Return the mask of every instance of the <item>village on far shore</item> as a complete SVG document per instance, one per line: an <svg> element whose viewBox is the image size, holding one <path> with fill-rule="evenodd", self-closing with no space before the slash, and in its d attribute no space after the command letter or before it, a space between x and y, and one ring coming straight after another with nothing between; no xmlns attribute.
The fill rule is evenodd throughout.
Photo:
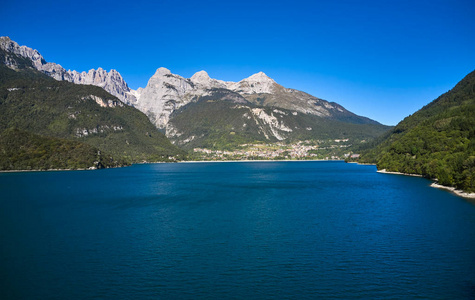
<svg viewBox="0 0 475 300"><path fill-rule="evenodd" d="M343 160L349 157L354 158L358 158L360 154L352 153L348 148L352 145L349 139L336 139L332 140L310 140L300 141L293 143L285 143L281 142L265 144L266 143L242 144L232 150L219 150L204 148L194 148L190 156L191 160L212 161L241 160Z"/></svg>

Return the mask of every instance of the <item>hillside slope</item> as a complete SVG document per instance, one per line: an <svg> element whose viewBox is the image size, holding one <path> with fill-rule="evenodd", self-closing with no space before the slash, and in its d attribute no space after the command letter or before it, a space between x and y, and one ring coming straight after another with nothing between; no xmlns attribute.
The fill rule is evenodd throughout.
<svg viewBox="0 0 475 300"><path fill-rule="evenodd" d="M155 128L144 114L132 107L125 105L119 100L99 87L84 85L77 85L64 81L57 81L29 67L29 62L20 58L17 70L12 70L4 65L0 65L0 132L11 128L15 128L38 135L71 140L89 145L111 155L118 160L129 162L152 161L167 161L170 159L182 159L185 153L170 143L166 137ZM16 57L9 55L10 60Z"/></svg>
<svg viewBox="0 0 475 300"><path fill-rule="evenodd" d="M167 126L167 135L172 142L186 149L201 148L207 148L219 150L225 149L229 150L239 145L258 142L267 143L273 143L282 141L293 142L307 140L351 139L355 143L377 137L391 128L380 124L353 124L336 120L324 118L311 114L307 114L286 109L261 106L250 103L236 93L226 90L214 90L207 95L182 107L173 113Z"/></svg>
<svg viewBox="0 0 475 300"><path fill-rule="evenodd" d="M0 132L0 170L40 170L63 169L96 169L123 166L128 164L122 160L117 160L96 148L85 143L63 139L39 135L14 128L10 128Z"/></svg>
<svg viewBox="0 0 475 300"><path fill-rule="evenodd" d="M475 70L462 80L452 89L402 121L374 147L362 152L359 162L377 163L378 169L406 173L418 174L431 178L437 179L439 183L448 186L452 186L468 192L475 192Z"/></svg>

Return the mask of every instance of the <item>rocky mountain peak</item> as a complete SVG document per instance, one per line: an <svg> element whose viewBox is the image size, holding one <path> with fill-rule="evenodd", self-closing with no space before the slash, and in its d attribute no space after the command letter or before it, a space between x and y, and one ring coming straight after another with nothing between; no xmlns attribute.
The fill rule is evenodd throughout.
<svg viewBox="0 0 475 300"><path fill-rule="evenodd" d="M236 92L243 94L259 94L264 93L269 94L273 93L274 88L277 84L273 79L269 77L263 72L258 73L254 74L249 77L242 80L236 83L234 82L228 82L227 85L228 88Z"/></svg>
<svg viewBox="0 0 475 300"><path fill-rule="evenodd" d="M77 84L85 84L98 86L102 88L126 103L134 105L136 101L135 97L125 81L120 74L120 73L113 69L109 72L101 68L97 69L92 69L87 72L80 72L68 70L66 73L67 80Z"/></svg>
<svg viewBox="0 0 475 300"><path fill-rule="evenodd" d="M202 71L196 72L190 79L194 82L206 82L210 80L210 78L207 72L203 70Z"/></svg>
<svg viewBox="0 0 475 300"><path fill-rule="evenodd" d="M170 70L166 68L162 67L161 67L159 68L158 68L153 76L161 76L170 75L172 74Z"/></svg>
<svg viewBox="0 0 475 300"><path fill-rule="evenodd" d="M247 78L242 80L243 81L254 82L267 83L265 82L271 83L275 83L275 81L264 73L262 71L255 74L254 74Z"/></svg>
<svg viewBox="0 0 475 300"><path fill-rule="evenodd" d="M30 60L34 68L58 80L69 80L65 75L65 71L60 65L53 63L47 63L42 56L37 50L30 48L26 46L19 46L19 44L9 38L9 37L5 36L0 38L0 48L6 52L11 53L18 56L26 58ZM8 67L12 68L16 68L15 62L8 59L8 57L5 57L5 63Z"/></svg>
<svg viewBox="0 0 475 300"><path fill-rule="evenodd" d="M8 59L8 52L28 59L32 62L32 66L39 71L40 71L57 80L64 80L72 82L76 84L87 84L99 86L121 100L129 104L133 104L137 101L135 97L120 74L120 73L115 70L108 72L100 67L96 70L92 69L87 72L79 72L70 70L66 71L61 65L54 63L46 62L39 52L36 50L25 46L21 46L6 36L0 38L0 48L6 52L5 65L11 68L17 68L13 61Z"/></svg>
<svg viewBox="0 0 475 300"><path fill-rule="evenodd" d="M227 88L227 87L224 81L214 79L210 78L210 77L207 72L203 70L196 73L190 78L191 82L196 85L200 88L204 89L219 88Z"/></svg>
<svg viewBox="0 0 475 300"><path fill-rule="evenodd" d="M120 73L116 70L115 69L111 69L109 73L114 76L121 76Z"/></svg>
<svg viewBox="0 0 475 300"><path fill-rule="evenodd" d="M4 36L0 37L0 48L1 48L6 51L13 52L13 51L15 47L19 47L19 45L13 41L7 36Z"/></svg>
<svg viewBox="0 0 475 300"><path fill-rule="evenodd" d="M146 87L143 89L138 89L134 94L139 97L135 106L147 115L152 122L159 128L164 128L168 122L170 114L176 109L190 102L184 96L194 90L194 84L190 79L186 79L181 76L171 73L171 71L161 66L149 80Z"/></svg>

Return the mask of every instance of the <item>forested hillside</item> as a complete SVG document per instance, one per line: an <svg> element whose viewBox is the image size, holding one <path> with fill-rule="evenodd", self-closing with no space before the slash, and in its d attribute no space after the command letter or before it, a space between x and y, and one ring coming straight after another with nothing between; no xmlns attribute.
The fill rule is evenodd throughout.
<svg viewBox="0 0 475 300"><path fill-rule="evenodd" d="M90 153L99 151L113 163L103 163L102 166L112 166L144 161L169 161L184 158L185 152L172 145L164 135L157 130L144 114L132 107L125 105L115 97L98 87L86 85L78 85L63 81L57 81L28 67L28 61L19 60L18 69L14 70L0 64L0 131L2 138L3 159L14 152L14 144L5 144L7 140L11 141L12 134L18 137L26 135L35 139L36 146L42 145L45 157L36 159L49 161L46 156L62 155L74 148ZM64 165L52 159L47 168L85 168L84 163L70 158L70 163ZM42 168L42 163L36 164L33 159L27 169ZM86 163L90 167L94 167L100 159L96 157ZM25 151L30 147L23 147L15 152ZM62 146L50 147L51 143ZM67 143L66 139L77 144ZM71 155L79 159L80 155ZM20 131L11 131L16 128ZM63 140L51 140L59 138Z"/></svg>
<svg viewBox="0 0 475 300"><path fill-rule="evenodd" d="M379 169L405 173L420 174L429 178L437 179L439 183L448 186L452 186L468 192L475 192L475 71L469 74L452 89L401 122L388 134L379 141L373 148L363 151L359 161L366 163L376 163Z"/></svg>
<svg viewBox="0 0 475 300"><path fill-rule="evenodd" d="M307 140L319 140L350 139L353 143L358 144L363 140L371 139L379 136L392 127L379 124L355 124L327 118L323 118L315 115L302 113L280 108L259 106L251 103L237 103L214 95L210 98L204 97L197 101L190 103L174 112L168 126L169 138L177 144L186 149L191 149L198 147L221 150L228 150L235 149L238 145L252 143L274 143L284 140L289 143Z"/></svg>
<svg viewBox="0 0 475 300"><path fill-rule="evenodd" d="M117 160L94 147L84 143L57 138L37 135L36 134L12 128L0 132L0 170L39 170L62 169L96 169L123 166L128 164L122 160Z"/></svg>

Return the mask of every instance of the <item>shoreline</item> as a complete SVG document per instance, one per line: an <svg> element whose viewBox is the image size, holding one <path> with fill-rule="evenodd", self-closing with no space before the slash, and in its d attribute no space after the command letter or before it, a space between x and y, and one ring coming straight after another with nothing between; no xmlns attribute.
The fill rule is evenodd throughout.
<svg viewBox="0 0 475 300"><path fill-rule="evenodd" d="M38 169L33 169L29 170L23 169L21 170L0 170L0 173L5 173L24 172L45 172L64 171L89 171L100 170L98 169L48 169L44 170Z"/></svg>
<svg viewBox="0 0 475 300"><path fill-rule="evenodd" d="M330 162L345 161L343 160L325 160L320 160L220 160L222 161L216 160L208 160L210 161L203 160L191 161L193 160L187 161L165 162L150 162L134 163L130 165L110 168L103 168L106 169L111 169L129 167L133 165L150 164L176 163L227 163L250 162L326 162L326 161ZM0 170L0 173L4 173L27 172L34 172L67 171L86 171L103 170L95 168L93 169L88 168L86 169L48 169L44 170L38 169L25 170L27 169L19 170Z"/></svg>
<svg viewBox="0 0 475 300"><path fill-rule="evenodd" d="M354 161L350 161L346 163L352 164L365 165L376 166L376 164L374 163L362 163Z"/></svg>
<svg viewBox="0 0 475 300"><path fill-rule="evenodd" d="M464 190L459 190L453 187L445 186L439 184L435 181L430 184L430 187L441 189L443 189L451 192L460 197L462 197L468 199L475 199L475 193L469 193L462 191ZM377 170L378 173L409 176L425 178L424 177L424 176L418 174L414 174L397 172L386 171L385 169L382 170Z"/></svg>
<svg viewBox="0 0 475 300"><path fill-rule="evenodd" d="M404 173L398 172L386 171L386 169L381 169L383 170L377 170L378 173L388 174L401 175L417 177L423 177L423 176L418 174Z"/></svg>
<svg viewBox="0 0 475 300"><path fill-rule="evenodd" d="M322 162L329 161L327 162L345 161L343 160L325 160L321 159L323 160L210 160L182 161L176 162L179 163L227 163L246 162Z"/></svg>
<svg viewBox="0 0 475 300"><path fill-rule="evenodd" d="M441 185L435 182L433 182L430 186L434 188L442 189L447 190L461 197L475 200L475 193L468 193L461 190L457 190L456 188L447 186Z"/></svg>
<svg viewBox="0 0 475 300"><path fill-rule="evenodd" d="M221 160L223 161L215 160L208 161L202 160L198 161L189 161L167 162L170 163L223 163L256 162L327 162L325 161L332 162L345 161L343 160ZM468 193L457 189L452 187L441 185L435 181L430 184L430 187L447 190L451 192L460 197L466 198L475 200L475 193ZM30 170L0 170L0 173L30 172L44 172L67 171L89 171L100 170L95 168L88 168L86 169L54 169L40 170L36 169ZM396 172L388 171L385 169L375 171L378 173L384 174L399 175L415 177L423 178L425 177L419 174L415 174ZM355 162L348 162L351 163L355 163L359 165L376 165L374 164L363 164ZM165 162L155 162L151 163L146 164L161 163L167 163ZM127 166L115 167L118 168L129 167ZM139 164L144 164L142 163L136 163Z"/></svg>

